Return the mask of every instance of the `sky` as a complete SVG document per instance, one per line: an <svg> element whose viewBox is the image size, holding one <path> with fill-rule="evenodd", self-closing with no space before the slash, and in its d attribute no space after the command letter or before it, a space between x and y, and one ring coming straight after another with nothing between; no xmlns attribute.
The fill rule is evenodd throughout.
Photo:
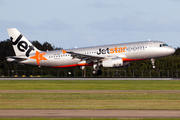
<svg viewBox="0 0 180 120"><path fill-rule="evenodd" d="M60 47L64 49L74 48L76 46L77 48L91 46L114 44L133 42L153 40L162 41L175 48L180 47L180 0L0 0L0 41L10 38L7 32L7 28L17 28L27 39L32 41L36 40L43 44L44 42L48 42L56 47Z"/></svg>

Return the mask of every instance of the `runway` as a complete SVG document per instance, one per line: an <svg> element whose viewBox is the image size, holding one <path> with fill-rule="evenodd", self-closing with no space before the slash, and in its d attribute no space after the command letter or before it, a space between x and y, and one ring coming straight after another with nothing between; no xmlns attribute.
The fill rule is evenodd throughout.
<svg viewBox="0 0 180 120"><path fill-rule="evenodd" d="M180 78L0 78L0 80L180 80Z"/></svg>
<svg viewBox="0 0 180 120"><path fill-rule="evenodd" d="M176 110L0 110L0 117L3 118L30 118L34 117L49 118L180 118L180 111Z"/></svg>

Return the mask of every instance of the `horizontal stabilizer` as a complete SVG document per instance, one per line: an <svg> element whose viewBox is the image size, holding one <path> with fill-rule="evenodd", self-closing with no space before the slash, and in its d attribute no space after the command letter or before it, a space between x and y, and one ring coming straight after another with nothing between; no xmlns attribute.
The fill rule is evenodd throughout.
<svg viewBox="0 0 180 120"><path fill-rule="evenodd" d="M27 60L27 57L23 56L25 57L17 56L10 56L5 58L7 58L7 61L12 62L18 62Z"/></svg>

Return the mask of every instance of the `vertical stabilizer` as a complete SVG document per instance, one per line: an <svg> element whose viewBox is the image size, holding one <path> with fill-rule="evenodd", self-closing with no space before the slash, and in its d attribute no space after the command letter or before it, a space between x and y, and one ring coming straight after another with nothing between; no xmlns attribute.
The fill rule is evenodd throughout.
<svg viewBox="0 0 180 120"><path fill-rule="evenodd" d="M16 56L24 56L29 57L30 54L33 54L37 52L35 51L39 51L36 47L32 45L33 44L29 42L16 28L9 28L11 29L7 29L8 33L12 43L14 51L15 51Z"/></svg>

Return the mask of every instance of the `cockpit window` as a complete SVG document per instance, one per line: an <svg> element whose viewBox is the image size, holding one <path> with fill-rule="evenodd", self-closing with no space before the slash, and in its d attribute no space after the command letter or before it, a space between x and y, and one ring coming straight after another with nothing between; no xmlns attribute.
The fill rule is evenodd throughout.
<svg viewBox="0 0 180 120"><path fill-rule="evenodd" d="M160 48L161 47L169 46L167 44L160 44Z"/></svg>

